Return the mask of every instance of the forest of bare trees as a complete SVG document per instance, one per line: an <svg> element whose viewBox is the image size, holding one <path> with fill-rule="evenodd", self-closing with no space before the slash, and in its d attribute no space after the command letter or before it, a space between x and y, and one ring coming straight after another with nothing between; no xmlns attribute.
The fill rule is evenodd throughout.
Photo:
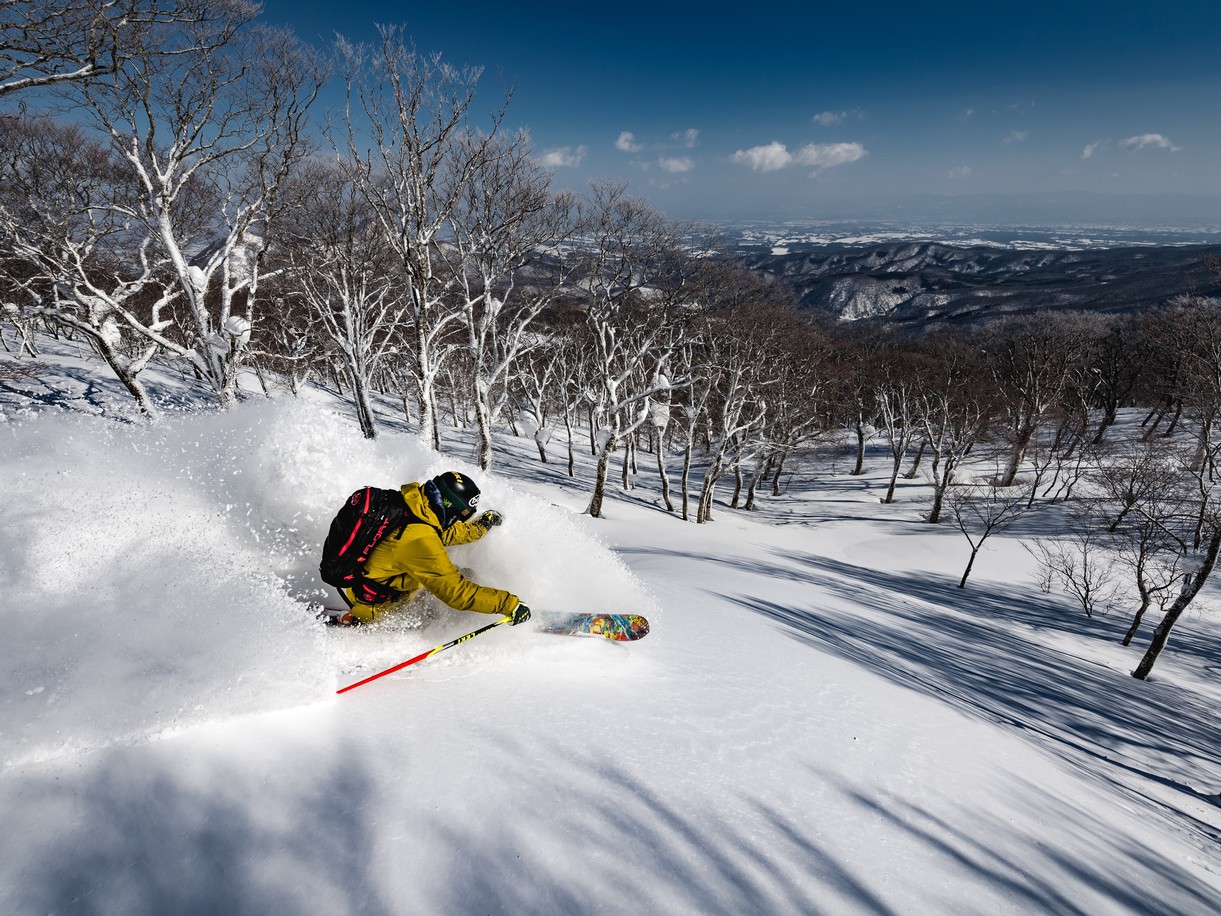
<svg viewBox="0 0 1221 916"><path fill-rule="evenodd" d="M85 341L152 422L160 407L140 377L150 365L178 365L223 410L239 402L243 372L297 391L307 384L327 385L348 400L364 437L378 436L379 414L394 408L438 449L446 422L475 430L481 467L493 465L497 435L530 434L544 462L565 442L569 475L578 449L594 459L588 514L600 517L612 480L629 489L640 473L657 473L666 510L700 524L713 520L718 487L731 492L721 503L750 511L763 493L781 494L787 468L813 454L843 451L859 475L868 461L886 461L891 503L899 479L921 476L931 485L926 521L954 520L977 551L983 540L1024 513L1053 508L1067 518L1069 535L1037 542L1046 576L1075 595L1084 613L1131 613L1130 642L1150 609L1162 614L1135 676L1146 677L1173 627L1207 584L1221 550L1221 312L1216 303L1170 289L1161 310L1125 316L1047 313L907 334L870 322L837 324L798 310L788 288L734 264L708 228L669 218L613 182L596 182L582 194L559 192L532 154L529 137L503 126L513 91L502 88L490 108L475 101L481 74L418 51L400 28L381 28L377 43L316 48L259 22L257 6L237 0L76 0L58 5L12 0L0 14L0 302L7 358L37 357L38 331Z"/></svg>

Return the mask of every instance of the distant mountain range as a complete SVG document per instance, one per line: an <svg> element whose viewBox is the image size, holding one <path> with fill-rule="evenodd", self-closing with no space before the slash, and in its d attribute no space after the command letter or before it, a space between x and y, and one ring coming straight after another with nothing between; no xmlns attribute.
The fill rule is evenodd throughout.
<svg viewBox="0 0 1221 916"><path fill-rule="evenodd" d="M741 259L750 268L787 281L796 290L801 307L826 311L844 319L880 318L911 325L945 322L970 322L1049 309L1121 313L1156 306L1190 290L1202 296L1221 297L1221 279L1206 268L1205 256L1221 257L1221 244L1070 249L1050 247L1041 249L899 241L881 244L805 246L799 251L773 244L768 251L739 247Z"/></svg>

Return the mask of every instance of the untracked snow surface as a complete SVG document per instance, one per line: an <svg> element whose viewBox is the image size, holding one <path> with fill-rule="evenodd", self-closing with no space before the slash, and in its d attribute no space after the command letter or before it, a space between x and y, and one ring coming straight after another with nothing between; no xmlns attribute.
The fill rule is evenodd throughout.
<svg viewBox="0 0 1221 916"><path fill-rule="evenodd" d="M542 465L531 440L502 438L493 472L476 473L468 434L446 429L444 456L390 425L376 442L364 442L340 402L322 392L250 399L228 414L184 407L153 427L126 422L126 404L102 375L64 355L37 362L0 358L0 587L5 597L0 686L0 913L212 914L697 913L1214 913L1221 910L1220 627L1216 614L1185 618L1149 682L1129 678L1147 634L1123 649L1124 613L1088 620L1061 597L1041 594L1022 543L1036 523L989 541L965 590L955 588L969 549L959 533L919 521L923 488L911 482L893 506L880 505L885 468L859 479L828 463L799 467L783 497L765 496L755 514L718 507L714 523L696 526L663 511L650 473L608 499L603 521L587 518L588 457L570 481L561 455ZM392 623L347 632L321 628L308 607L328 595L316 574L317 550L334 510L355 487L415 481L450 467L472 472L507 523L453 556L480 581L513 590L536 609L643 612L653 624L646 640L626 645L504 627L340 697L336 689L489 622L424 600Z"/></svg>

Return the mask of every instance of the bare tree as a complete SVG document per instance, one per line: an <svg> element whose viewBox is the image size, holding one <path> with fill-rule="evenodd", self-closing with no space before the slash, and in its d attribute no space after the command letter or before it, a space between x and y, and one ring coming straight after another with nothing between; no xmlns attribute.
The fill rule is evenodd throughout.
<svg viewBox="0 0 1221 916"><path fill-rule="evenodd" d="M1169 638L1171 631L1189 605L1195 600L1211 576L1221 549L1221 520L1215 507L1210 507L1207 539L1188 558L1181 575L1179 592L1156 627L1149 645L1133 673L1133 678L1146 679Z"/></svg>
<svg viewBox="0 0 1221 916"><path fill-rule="evenodd" d="M835 364L831 389L831 398L841 422L851 433L855 441L855 458L853 468L849 473L853 476L863 476L867 443L874 433L878 410L876 402L878 379L882 369L879 361L883 354L887 334L875 326L866 324L836 328L833 339L836 345L831 358Z"/></svg>
<svg viewBox="0 0 1221 916"><path fill-rule="evenodd" d="M790 318L773 338L772 345L779 351L770 368L771 374L767 411L761 433L769 455L775 457L771 464L772 496L781 495L780 481L790 457L815 444L824 436L833 434L836 419L835 400L836 345L833 334L817 320L811 321L803 316L799 319Z"/></svg>
<svg viewBox="0 0 1221 916"><path fill-rule="evenodd" d="M548 463L547 446L552 436L550 422L553 415L566 413L566 399L563 394L565 378L570 376L578 362L574 358L571 339L563 334L555 334L540 338L539 344L524 354L511 381L518 403L519 424L526 427L523 431L534 438L541 462Z"/></svg>
<svg viewBox="0 0 1221 916"><path fill-rule="evenodd" d="M261 257L276 210L278 190L295 163L306 154L307 112L321 85L324 71L317 56L285 31L256 28L251 22L259 7L240 0L178 0L179 17L152 25L128 51L128 61L107 79L86 81L80 88L86 113L111 141L142 193L126 216L147 226L170 265L183 307L179 315L155 309L149 322L127 317L139 332L191 363L223 407L235 403L239 366L256 316Z"/></svg>
<svg viewBox="0 0 1221 916"><path fill-rule="evenodd" d="M252 349L251 361L263 371L268 370L287 380L292 393L296 396L309 378L324 371L328 349L324 340L315 330L312 314L301 298L290 293L285 284L277 284L277 290L271 294L260 325L260 333Z"/></svg>
<svg viewBox="0 0 1221 916"><path fill-rule="evenodd" d="M958 585L960 589L965 587L979 552L988 538L1008 528L1028 510L1026 495L1012 488L999 486L996 473L991 478L982 483L957 486L951 489L946 499L955 525L967 540L971 548L968 562Z"/></svg>
<svg viewBox="0 0 1221 916"><path fill-rule="evenodd" d="M1098 612L1104 612L1119 599L1122 589L1119 580L1116 557L1110 548L1111 543L1101 519L1084 506L1076 506L1073 511L1073 518L1066 536L1058 539L1039 539L1030 551L1039 561L1048 583L1057 583L1077 601L1088 618Z"/></svg>
<svg viewBox="0 0 1221 916"><path fill-rule="evenodd" d="M1149 645L1132 675L1140 680L1147 677L1168 640L1171 632L1185 611L1198 597L1211 576L1221 550L1221 303L1209 300L1195 300L1182 303L1191 320L1191 336L1184 339L1182 398L1191 437L1191 454L1182 463L1185 485L1181 491L1182 505L1176 538L1181 545L1181 575L1179 591L1155 629Z"/></svg>
<svg viewBox="0 0 1221 916"><path fill-rule="evenodd" d="M1129 646L1137 634L1147 612L1154 609L1166 612L1174 600L1176 587L1183 581L1185 571L1182 564L1184 557L1165 523L1165 510L1170 507L1148 500L1139 513L1131 516L1121 531L1112 532L1115 553L1121 566L1128 571L1136 588L1139 603L1133 614L1131 623L1122 640L1122 645Z"/></svg>
<svg viewBox="0 0 1221 916"><path fill-rule="evenodd" d="M777 345L790 323L790 313L763 305L743 303L735 307L719 308L705 321L704 350L699 371L710 390L704 408L707 434L710 441L708 462L701 486L696 522L703 523L711 520L714 490L720 477L730 467L735 468L735 478L747 449L756 454L767 449L762 434L768 411L767 397L774 382L774 366L783 356L783 350Z"/></svg>
<svg viewBox="0 0 1221 916"><path fill-rule="evenodd" d="M521 133L508 137L500 136L489 142L478 136L466 136L458 147L475 147L458 161L472 163L469 170L450 171L447 176L461 185L452 192L457 202L449 222L449 245L439 246L440 255L449 261L448 273L457 279L471 375L469 389L473 397L479 437L479 465L485 470L493 464L493 425L508 399L508 383L517 357L528 343L527 332L534 320L562 289L567 272L562 243L572 234L575 200L571 194L551 195L549 174L534 161L527 135Z"/></svg>
<svg viewBox="0 0 1221 916"><path fill-rule="evenodd" d="M671 364L676 372L688 379L688 384L667 399L668 425L673 422L674 414L678 415L677 432L682 446L683 460L680 481L681 518L685 521L690 519L690 482L695 444L701 428L707 423L706 415L713 390L712 374L705 370L705 342L697 335L688 335L675 348L671 358Z"/></svg>
<svg viewBox="0 0 1221 916"><path fill-rule="evenodd" d="M918 367L915 361L916 355L909 349L891 347L878 359L879 375L874 398L884 437L891 455L892 467L886 494L882 503L893 503L901 466L916 437L921 433L917 412L918 404Z"/></svg>
<svg viewBox="0 0 1221 916"><path fill-rule="evenodd" d="M930 342L931 346L943 345L937 355L940 359L921 380L921 389L919 414L924 434L933 453L933 461L927 474L933 486L933 499L927 522L936 524L940 521L944 497L953 483L959 466L984 435L991 423L991 412L987 393L981 389L980 380L979 353L958 334L954 340Z"/></svg>
<svg viewBox="0 0 1221 916"><path fill-rule="evenodd" d="M49 117L29 118L19 116L0 118L0 263L19 315L26 319L40 317L76 330L88 339L148 418L159 414L139 376L158 348L146 341L138 348L125 336L125 317L146 306L157 312L175 298L166 260L158 257L142 225L127 218L140 191L109 148L87 137L79 125L57 123Z"/></svg>
<svg viewBox="0 0 1221 916"><path fill-rule="evenodd" d="M714 355L713 401L709 406L709 433L712 441L709 458L701 486L696 518L698 524L712 520L713 498L717 482L725 470L728 457L733 449L739 451L744 438L761 423L766 410L766 404L761 396L761 386L754 376L750 355L744 356L728 347ZM728 343L737 343L741 340L731 335Z"/></svg>
<svg viewBox="0 0 1221 916"><path fill-rule="evenodd" d="M1141 383L1146 367L1140 355L1143 343L1140 323L1132 318L1109 320L1105 326L1106 331L1097 341L1092 366L1096 373L1095 403L1103 410L1094 435L1094 444L1100 444L1117 419L1119 409L1130 404Z"/></svg>
<svg viewBox="0 0 1221 916"><path fill-rule="evenodd" d="M988 327L983 344L987 351L996 391L1008 419L1007 427L1011 441L1010 459L1000 481L1003 486L1013 485L1038 428L1048 415L1061 405L1073 374L1085 359L1091 336L1088 323L1079 316L1047 312L1027 318L1005 319Z"/></svg>
<svg viewBox="0 0 1221 916"><path fill-rule="evenodd" d="M400 265L415 351L410 366L419 408L421 438L438 447L436 387L449 335L464 315L453 306L454 294L463 274L455 273L443 254L442 244L472 176L481 165L505 115L508 99L492 113L486 131L477 134L470 123L480 68L454 68L437 55L422 55L406 40L401 28L379 27L380 40L375 49L340 40L337 47L347 91L346 116L342 143L350 160L363 166L357 176L366 199Z"/></svg>
<svg viewBox="0 0 1221 916"><path fill-rule="evenodd" d="M596 184L583 210L580 231L582 244L576 281L587 293L585 315L593 363L592 414L598 427L595 435L596 473L588 514L600 518L611 455L622 441L650 420L652 398L676 386L667 373L666 362L681 338L672 319L687 305L685 280L695 261L688 248L690 228L663 217L640 200L629 197L621 184Z"/></svg>
<svg viewBox="0 0 1221 916"><path fill-rule="evenodd" d="M351 396L361 430L365 438L376 438L377 428L371 397L372 380L384 360L395 355L403 343L406 306L398 292L403 285L395 270L397 263L376 221L369 213L349 162L313 163L294 179L294 204L282 223L286 257L292 269L285 286L300 298L313 317L316 330L329 342L349 382Z"/></svg>
<svg viewBox="0 0 1221 916"><path fill-rule="evenodd" d="M6 0L0 7L0 95L63 85L111 75L125 63L131 48L141 44L143 32L156 23L171 21L178 15L178 3L172 0Z"/></svg>

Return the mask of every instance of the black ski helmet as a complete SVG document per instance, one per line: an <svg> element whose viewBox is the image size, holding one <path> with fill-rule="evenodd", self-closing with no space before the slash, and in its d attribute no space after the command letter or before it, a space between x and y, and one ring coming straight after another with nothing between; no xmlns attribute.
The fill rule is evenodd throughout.
<svg viewBox="0 0 1221 916"><path fill-rule="evenodd" d="M447 471L433 478L432 482L437 486L445 512L441 522L445 528L457 520L467 521L478 508L480 489L471 479L454 471Z"/></svg>

